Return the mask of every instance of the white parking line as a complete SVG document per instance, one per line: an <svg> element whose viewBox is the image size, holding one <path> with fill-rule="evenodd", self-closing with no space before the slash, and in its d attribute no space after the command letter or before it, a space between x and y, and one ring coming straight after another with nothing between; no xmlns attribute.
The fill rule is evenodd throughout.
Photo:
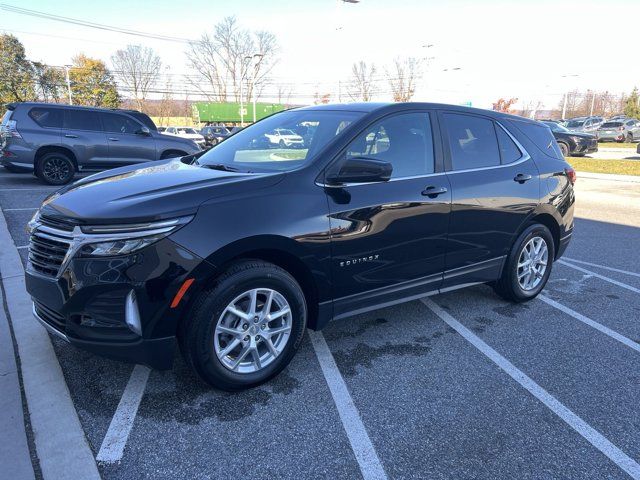
<svg viewBox="0 0 640 480"><path fill-rule="evenodd" d="M640 293L640 289L627 284L608 277L602 275L595 272L591 270L585 269L576 265L572 265L572 264L563 260L559 260L556 262L561 264L582 272L593 276L608 282L636 293Z"/></svg>
<svg viewBox="0 0 640 480"><path fill-rule="evenodd" d="M571 262L578 263L607 270L616 272L637 277L640 277L640 273L633 272L606 266L589 262L579 260L566 257L562 258Z"/></svg>
<svg viewBox="0 0 640 480"><path fill-rule="evenodd" d="M639 352L640 352L640 344L591 319L557 302L550 298L540 294L538 298L549 305L567 314L589 326L605 334L631 348Z"/></svg>
<svg viewBox="0 0 640 480"><path fill-rule="evenodd" d="M30 208L32 207L28 208L11 208L1 209L5 212L20 211L31 211L36 210L39 208L37 207Z"/></svg>
<svg viewBox="0 0 640 480"><path fill-rule="evenodd" d="M321 332L309 331L309 335L322 371L329 388L348 438L359 465L364 480L375 479L386 479L387 477L357 409L340 372Z"/></svg>
<svg viewBox="0 0 640 480"><path fill-rule="evenodd" d="M468 329L450 315L429 298L423 298L422 302L433 311L436 315L510 376L514 380L528 391L584 438L634 479L640 479L640 465L627 455L611 442L548 392Z"/></svg>
<svg viewBox="0 0 640 480"><path fill-rule="evenodd" d="M136 365L126 386L118 406L110 424L97 456L96 460L106 463L114 463L121 460L127 440L134 423L138 408L142 399L150 372L150 369L144 366Z"/></svg>

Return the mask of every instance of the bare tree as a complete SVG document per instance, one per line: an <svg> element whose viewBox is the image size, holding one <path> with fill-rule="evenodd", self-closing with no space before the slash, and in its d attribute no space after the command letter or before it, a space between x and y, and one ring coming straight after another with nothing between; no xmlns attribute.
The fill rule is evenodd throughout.
<svg viewBox="0 0 640 480"><path fill-rule="evenodd" d="M375 92L374 76L377 70L374 64L369 65L363 61L359 61L358 63L354 63L352 67L352 76L350 84L348 87L347 93L352 100L357 101L371 101L372 97Z"/></svg>
<svg viewBox="0 0 640 480"><path fill-rule="evenodd" d="M396 57L390 69L385 68L385 73L395 102L409 102L415 93L416 80L420 73L420 60L413 57L404 58Z"/></svg>
<svg viewBox="0 0 640 480"><path fill-rule="evenodd" d="M293 93L292 87L288 86L279 85L277 88L277 104L289 104Z"/></svg>
<svg viewBox="0 0 640 480"><path fill-rule="evenodd" d="M114 67L114 75L131 94L139 110L144 109L144 103L150 90L156 82L159 76L162 63L160 58L152 48L135 45L128 45L125 49L119 50L111 57L112 63Z"/></svg>
<svg viewBox="0 0 640 480"><path fill-rule="evenodd" d="M186 77L188 81L210 100L224 102L230 98L239 102L241 88L244 102L252 98L254 88L259 97L270 73L277 61L276 55L278 50L277 38L271 33L266 31L250 31L241 29L235 17L227 17L215 25L211 34L205 32L199 41L190 43L190 49L186 53L189 66L194 70L195 75Z"/></svg>

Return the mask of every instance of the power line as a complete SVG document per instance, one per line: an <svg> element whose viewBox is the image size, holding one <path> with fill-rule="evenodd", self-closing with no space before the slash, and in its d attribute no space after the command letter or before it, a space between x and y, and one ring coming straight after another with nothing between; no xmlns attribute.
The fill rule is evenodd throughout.
<svg viewBox="0 0 640 480"><path fill-rule="evenodd" d="M185 38L150 33L119 27L96 23L69 17L62 16L48 13L14 6L2 3L0 9L10 12L28 16L61 22L107 31L158 40L189 44L195 41Z"/></svg>

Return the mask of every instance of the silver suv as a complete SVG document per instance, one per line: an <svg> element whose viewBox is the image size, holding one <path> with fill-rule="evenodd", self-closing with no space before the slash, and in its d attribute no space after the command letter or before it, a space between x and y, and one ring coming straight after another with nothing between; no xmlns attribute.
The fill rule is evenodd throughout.
<svg viewBox="0 0 640 480"><path fill-rule="evenodd" d="M152 120L146 115L136 111L35 103L11 103L3 116L0 125L0 163L10 172L33 172L47 184L62 185L70 182L77 171L97 171L120 166L194 154L201 150L194 141L186 139L161 135Z"/></svg>

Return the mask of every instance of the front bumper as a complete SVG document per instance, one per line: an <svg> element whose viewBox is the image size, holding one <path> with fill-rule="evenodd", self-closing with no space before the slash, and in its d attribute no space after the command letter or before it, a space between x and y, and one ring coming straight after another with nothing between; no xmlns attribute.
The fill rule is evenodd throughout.
<svg viewBox="0 0 640 480"><path fill-rule="evenodd" d="M109 358L147 365L157 369L171 369L175 348L175 338L178 322L193 299L198 285L211 275L213 269L210 264L166 238L131 255L112 257L74 258L55 277L38 272L29 261L25 273L26 287L34 302L34 316L48 331L77 347ZM139 333L128 325L127 299L134 293L140 326ZM187 278L195 278L194 283L176 308L170 308L172 300Z"/></svg>
<svg viewBox="0 0 640 480"><path fill-rule="evenodd" d="M578 154L584 154L593 153L598 151L598 141L597 137L592 139L586 140L576 143L576 149L571 153Z"/></svg>
<svg viewBox="0 0 640 480"><path fill-rule="evenodd" d="M605 133L599 132L598 135L598 141L623 141L625 138L624 133L622 132Z"/></svg>

